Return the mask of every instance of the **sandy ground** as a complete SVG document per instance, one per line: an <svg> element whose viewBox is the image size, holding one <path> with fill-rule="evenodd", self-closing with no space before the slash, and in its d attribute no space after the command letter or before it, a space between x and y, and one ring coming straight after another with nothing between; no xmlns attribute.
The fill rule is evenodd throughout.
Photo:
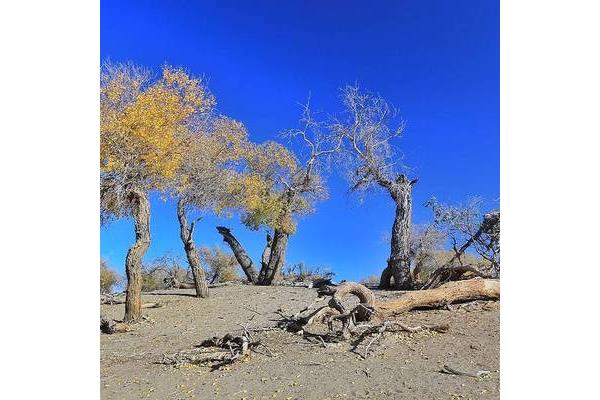
<svg viewBox="0 0 600 400"><path fill-rule="evenodd" d="M272 326L279 317L274 311L281 309L293 314L313 302L317 297L316 290L292 287L263 287L236 285L213 288L209 299L195 299L190 289L143 295L143 302L161 302L164 307L143 310L150 320L138 325L133 332L101 336L101 398L107 399L401 399L499 399L499 302L466 303L446 310L412 311L399 319L409 325L447 323L451 326L447 333L386 333L383 338L373 344L366 360L362 356L365 346L358 348L358 354L350 351L351 345L346 343L322 345L287 332L275 331L262 333L261 338L276 357L254 353L247 359L213 372L208 367L189 365L176 367L159 364L163 354L192 350L196 344L213 336L221 336L228 332L241 333L240 323L246 323L251 319L251 327ZM438 371L445 364L460 370L474 372L481 370L491 371L489 376L481 378L443 374ZM124 305L102 305L101 315L119 320L124 314ZM377 298L388 298L398 296L397 292L375 291Z"/></svg>

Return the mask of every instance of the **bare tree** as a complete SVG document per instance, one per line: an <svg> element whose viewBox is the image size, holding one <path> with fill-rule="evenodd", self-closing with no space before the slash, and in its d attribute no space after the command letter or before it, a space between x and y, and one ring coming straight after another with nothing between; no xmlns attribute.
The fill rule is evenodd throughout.
<svg viewBox="0 0 600 400"><path fill-rule="evenodd" d="M391 236L391 251L387 266L381 275L380 288L390 288L392 278L396 289L410 289L414 285L410 270L410 237L412 202L412 189L418 180L409 178L402 172L403 166L392 142L402 136L405 126L404 121L399 121L395 127L390 127L398 117L398 112L380 96L361 92L358 86L346 86L342 91L342 98L345 109L344 118L336 121L331 125L333 136L346 138L349 143L347 150L349 155L351 191L369 190L375 187L383 188L390 195L396 206L395 216Z"/></svg>
<svg viewBox="0 0 600 400"><path fill-rule="evenodd" d="M322 131L323 125L315 120L311 113L309 102L303 108L301 120L301 128L284 131L283 136L292 139L300 139L306 153L298 158L278 143L270 142L256 146L248 160L248 169L241 180L244 184L240 186L239 193L245 202L243 222L252 229L257 229L261 226L266 226L272 229L273 235L267 235L266 245L261 258L261 268L258 276L254 279L256 271L251 259L229 229L222 227L217 228L232 250L249 279L261 285L269 285L278 279L284 263L289 236L295 232L296 224L294 217L312 212L315 202L327 198L327 190L321 172L327 165L331 157L340 149L342 138L332 136Z"/></svg>
<svg viewBox="0 0 600 400"><path fill-rule="evenodd" d="M437 228L432 224L424 225L413 225L411 229L410 242L410 254L412 269L412 274L415 281L421 281L438 267L439 260L439 256L442 252L447 239L446 233Z"/></svg>
<svg viewBox="0 0 600 400"><path fill-rule="evenodd" d="M100 262L100 293L110 295L114 287L119 283L121 279L118 273L111 268L107 260L101 257Z"/></svg>
<svg viewBox="0 0 600 400"><path fill-rule="evenodd" d="M143 284L142 291L150 291L162 289L187 288L193 287L193 284L188 283L192 280L190 272L183 267L182 262L180 258L169 253L155 258L148 263L144 263L142 268Z"/></svg>
<svg viewBox="0 0 600 400"><path fill-rule="evenodd" d="M446 232L451 241L453 256L441 267L432 276L422 288L430 288L452 278L454 272L471 272L484 277L499 277L500 273L500 210L494 210L484 214L481 213L481 199L471 197L465 205L454 206L443 204L432 198L425 205L433 211L434 217L433 224L439 229ZM486 261L487 265L466 265L463 260L465 253L469 248L474 249L476 253Z"/></svg>

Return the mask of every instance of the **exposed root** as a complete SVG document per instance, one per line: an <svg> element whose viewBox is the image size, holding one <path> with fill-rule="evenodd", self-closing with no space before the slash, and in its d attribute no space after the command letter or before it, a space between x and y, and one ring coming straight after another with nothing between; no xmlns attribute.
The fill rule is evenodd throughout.
<svg viewBox="0 0 600 400"><path fill-rule="evenodd" d="M499 280L472 279L467 281L451 282L436 289L406 292L397 299L383 302L377 302L372 292L364 286L356 283L346 283L337 287L326 286L318 291L320 297L331 296L328 305L320 308L303 317L298 316L308 308L293 316L289 316L279 313L283 318L278 324L280 328L303 335L306 339L312 341L316 338L323 347L337 338L344 340L353 339L353 352L369 337L369 340L364 350L363 358L367 357L373 344L387 332L396 332L403 331L411 333L423 331L430 331L444 334L449 328L448 324L411 326L398 321L387 320L386 318L421 307L443 307L454 302L478 299L499 299ZM357 296L361 302L355 308L349 311L343 306L342 299L349 294ZM318 323L327 323L330 334L322 335L306 332L307 328ZM333 327L334 321L339 321L343 324L341 332L335 333ZM381 321L381 324L356 324L364 321Z"/></svg>

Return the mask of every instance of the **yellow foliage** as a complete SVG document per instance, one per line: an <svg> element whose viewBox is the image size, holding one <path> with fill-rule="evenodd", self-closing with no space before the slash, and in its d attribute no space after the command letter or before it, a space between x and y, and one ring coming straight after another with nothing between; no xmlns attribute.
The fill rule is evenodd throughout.
<svg viewBox="0 0 600 400"><path fill-rule="evenodd" d="M185 145L181 163L177 173L177 180L173 184L174 191L184 199L186 203L202 209L211 209L218 214L223 214L226 209L240 207L238 199L231 195L229 188L237 177L239 168L247 153L250 146L246 129L242 123L223 116L210 116L194 126L184 137Z"/></svg>
<svg viewBox="0 0 600 400"><path fill-rule="evenodd" d="M119 283L120 277L117 272L116 272L110 268L106 260L102 259L100 261L100 293L111 293L114 286Z"/></svg>
<svg viewBox="0 0 600 400"><path fill-rule="evenodd" d="M243 218L243 222L252 229L258 229L262 224L275 229L280 229L290 234L295 231L295 224L292 218L292 213L301 212L302 198L296 194L291 193L285 183L290 183L292 178L299 168L298 163L294 155L283 146L275 142L267 142L261 145L252 145L244 149L248 169L239 174L237 178L231 181L229 191L237 200L240 205L246 212Z"/></svg>
<svg viewBox="0 0 600 400"><path fill-rule="evenodd" d="M101 80L101 122L100 126L101 140L101 171L121 175L130 184L144 189L163 188L166 183L173 179L182 161L182 154L185 148L185 136L189 130L191 116L199 113L206 112L214 107L215 101L199 80L191 77L182 70L164 66L161 78L154 82L149 82L147 73L132 65L108 65L103 68Z"/></svg>

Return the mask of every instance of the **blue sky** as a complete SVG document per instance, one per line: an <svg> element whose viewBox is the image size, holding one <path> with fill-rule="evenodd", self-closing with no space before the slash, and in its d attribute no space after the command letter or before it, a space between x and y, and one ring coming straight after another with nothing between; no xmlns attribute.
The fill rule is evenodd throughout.
<svg viewBox="0 0 600 400"><path fill-rule="evenodd" d="M406 133L398 144L405 161L419 181L413 192L413 223L426 223L432 215L422 204L433 195L443 202L460 202L473 195L483 197L487 208L499 207L499 3L491 0L329 1L145 1L101 0L101 59L135 62L157 70L164 62L184 67L193 74L208 77L210 90L217 96L219 111L245 123L254 142L276 139L279 131L296 126L300 111L298 104L305 101L310 93L313 107L326 113L339 112L339 87L347 83L359 82L362 88L378 93L397 106L407 123ZM329 178L330 199L317 205L316 213L300 219L298 231L290 240L287 256L288 263L300 262L327 267L336 273L337 278L355 280L381 272L389 255L389 246L385 240L393 222L393 203L385 192L373 193L361 203L356 195L350 195L345 180L334 170ZM167 252L183 256L174 204L153 194L151 225L152 244L146 256L150 260ZM198 245L224 245L214 227L220 224L230 227L251 255L258 260L264 244L264 232L250 231L239 222L239 215L223 221L208 215L196 229L195 240ZM134 238L132 221L121 220L101 229L101 255L122 273L126 253Z"/></svg>

